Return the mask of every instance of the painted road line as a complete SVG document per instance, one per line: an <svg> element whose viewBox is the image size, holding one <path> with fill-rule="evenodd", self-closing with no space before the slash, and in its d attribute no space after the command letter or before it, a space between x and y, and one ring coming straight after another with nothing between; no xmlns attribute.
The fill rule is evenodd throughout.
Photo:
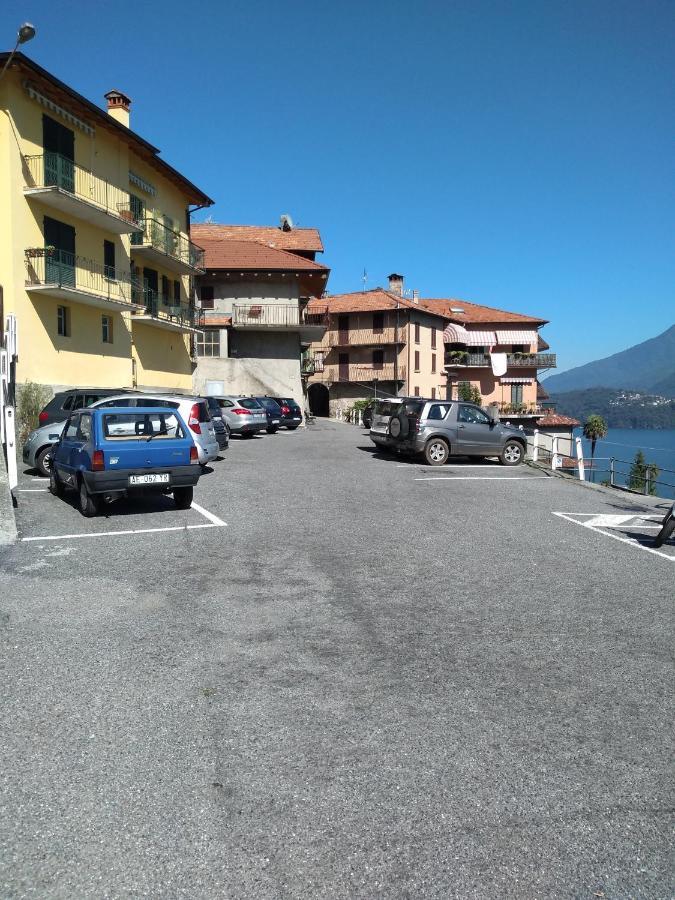
<svg viewBox="0 0 675 900"><path fill-rule="evenodd" d="M21 538L21 542L29 542L52 541L75 539L131 535L151 533L170 532L220 527L212 522L207 524L202 524L182 526L174 526L140 529L85 533L58 535L53 535Z"/></svg>
<svg viewBox="0 0 675 900"><path fill-rule="evenodd" d="M48 488L43 488L39 489L17 489L19 493L20 492L48 492Z"/></svg>
<svg viewBox="0 0 675 900"><path fill-rule="evenodd" d="M459 470L473 468L483 469L496 468L502 468L499 464L455 464L447 463L444 468L449 469L455 469ZM420 463L411 463L405 464L398 464L396 468L409 468L414 465L421 466L424 464Z"/></svg>
<svg viewBox="0 0 675 900"><path fill-rule="evenodd" d="M215 526L222 527L226 527L227 523L194 502L190 507L199 513Z"/></svg>
<svg viewBox="0 0 675 900"><path fill-rule="evenodd" d="M416 478L412 480L423 482L449 481L468 480L493 480L497 481L532 480L546 480L546 476L457 476L439 477L429 476L424 478Z"/></svg>
<svg viewBox="0 0 675 900"><path fill-rule="evenodd" d="M610 538L638 549L644 550L648 552L675 563L675 557L660 551L654 548L645 546L637 541L627 537L623 537L589 524L588 522L580 522L569 515L561 512L552 511L553 515L566 520L574 524L586 529Z"/></svg>

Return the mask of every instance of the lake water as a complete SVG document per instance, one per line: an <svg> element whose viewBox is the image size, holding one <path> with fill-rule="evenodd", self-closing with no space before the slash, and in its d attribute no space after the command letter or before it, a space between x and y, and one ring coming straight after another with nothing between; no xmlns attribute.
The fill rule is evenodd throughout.
<svg viewBox="0 0 675 900"><path fill-rule="evenodd" d="M594 481L599 482L608 478L609 457L615 457L615 471L622 476L621 483L625 483L627 474L637 451L642 450L647 463L655 463L661 471L658 477L659 482L667 482L668 484L658 483L656 495L675 499L675 430L621 429L609 429L606 439L597 441L595 454L596 470L593 474ZM583 440L585 459L590 459L591 452L590 441ZM575 429L575 435L580 433L580 429Z"/></svg>

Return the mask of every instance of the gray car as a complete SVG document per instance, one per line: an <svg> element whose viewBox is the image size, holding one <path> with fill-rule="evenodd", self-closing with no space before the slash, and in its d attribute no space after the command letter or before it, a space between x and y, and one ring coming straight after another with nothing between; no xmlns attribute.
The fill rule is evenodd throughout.
<svg viewBox="0 0 675 900"><path fill-rule="evenodd" d="M106 406L171 406L179 410L180 414L189 425L192 438L198 450L200 464L205 464L215 459L218 455L218 445L216 440L214 427L206 402L203 398L145 394L134 392L108 396L90 404L91 408ZM51 448L59 440L66 420L42 426L31 432L23 447L22 456L25 465L36 470L45 476L49 475L51 464Z"/></svg>
<svg viewBox="0 0 675 900"><path fill-rule="evenodd" d="M267 429L267 415L266 411L257 400L251 397L233 396L216 397L221 408L222 414L232 434L236 434L245 437L252 437L259 432Z"/></svg>
<svg viewBox="0 0 675 900"><path fill-rule="evenodd" d="M380 447L407 453L421 454L429 465L442 465L453 455L488 457L498 457L504 466L520 465L525 456L527 441L524 431L509 425L502 424L494 411L487 412L474 404L458 401L446 401L408 398L375 415L370 432L371 440Z"/></svg>

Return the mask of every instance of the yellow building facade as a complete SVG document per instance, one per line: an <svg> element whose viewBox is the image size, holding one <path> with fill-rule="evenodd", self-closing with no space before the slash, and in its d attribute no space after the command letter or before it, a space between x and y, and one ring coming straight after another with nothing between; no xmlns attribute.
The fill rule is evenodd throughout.
<svg viewBox="0 0 675 900"><path fill-rule="evenodd" d="M18 339L16 383L33 382L55 389L80 386L158 388L189 392L192 387L194 319L194 277L202 272L202 251L189 240L189 209L211 205L212 200L157 156L159 151L129 129L130 100L117 90L107 93L107 112L84 98L23 55L17 53L0 83L0 279L3 327L9 315L15 317ZM8 56L0 53L0 70Z"/></svg>

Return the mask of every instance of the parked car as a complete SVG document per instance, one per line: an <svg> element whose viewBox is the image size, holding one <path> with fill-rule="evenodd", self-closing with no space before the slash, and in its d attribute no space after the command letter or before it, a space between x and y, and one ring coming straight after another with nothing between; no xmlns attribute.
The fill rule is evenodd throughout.
<svg viewBox="0 0 675 900"><path fill-rule="evenodd" d="M367 429L371 428L373 421L374 414L383 415L389 415L391 408L391 404L399 404L403 398L396 397L394 398L379 398L371 400L363 410L362 417L363 427Z"/></svg>
<svg viewBox="0 0 675 900"><path fill-rule="evenodd" d="M294 431L302 422L302 411L300 407L293 398L289 398L271 397L280 407L282 413L281 426Z"/></svg>
<svg viewBox="0 0 675 900"><path fill-rule="evenodd" d="M227 450L229 445L230 429L223 417L221 408L215 397L205 397L214 425L216 439L220 450Z"/></svg>
<svg viewBox="0 0 675 900"><path fill-rule="evenodd" d="M267 433L272 434L276 433L281 425L282 415L282 410L279 404L271 398L267 397L255 397L259 404L265 409L267 417Z"/></svg>
<svg viewBox="0 0 675 900"><path fill-rule="evenodd" d="M61 497L67 489L78 491L79 511L86 517L97 516L103 500L110 502L124 496L145 492L172 493L177 507L186 510L192 503L193 489L201 474L197 447L190 431L177 409L165 406L89 408L74 412L69 418L53 450L53 461L50 471L50 492Z"/></svg>
<svg viewBox="0 0 675 900"><path fill-rule="evenodd" d="M208 422L204 420L204 414L208 415L208 408L203 398L177 397L143 394L139 392L126 392L111 396L107 396L91 404L91 408L114 405L128 407L143 405L165 406L170 405L179 410L186 421L193 420L190 425L199 453L200 463L205 464L218 456L218 447L215 437L215 430L211 435ZM23 447L23 461L25 465L38 470L43 475L48 476L51 463L51 448L58 439L65 424L65 420L40 427L31 432Z"/></svg>
<svg viewBox="0 0 675 900"><path fill-rule="evenodd" d="M139 392L123 388L78 388L57 392L54 396L46 405L40 413L38 419L40 427L56 423L64 423L70 413L78 409L88 407L102 399L113 396L135 394Z"/></svg>
<svg viewBox="0 0 675 900"><path fill-rule="evenodd" d="M375 415L370 432L370 439L379 446L403 452L422 454L427 463L434 466L444 464L451 455L498 457L504 466L520 465L526 453L526 436L520 429L500 423L495 414L491 416L474 404L455 401L442 401L419 398L408 398L391 407L390 411Z"/></svg>
<svg viewBox="0 0 675 900"><path fill-rule="evenodd" d="M257 400L251 397L231 396L217 397L224 418L233 434L237 434L247 438L251 437L267 428L267 415L266 411Z"/></svg>

